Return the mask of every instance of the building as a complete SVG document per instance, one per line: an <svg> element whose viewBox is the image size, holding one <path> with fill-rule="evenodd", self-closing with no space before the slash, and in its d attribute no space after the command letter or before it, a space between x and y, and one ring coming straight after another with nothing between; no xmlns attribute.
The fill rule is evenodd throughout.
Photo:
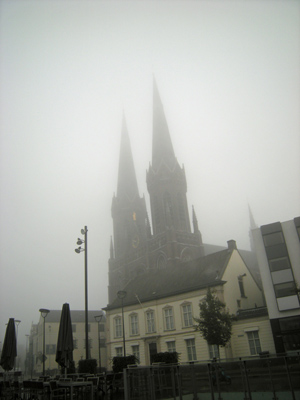
<svg viewBox="0 0 300 400"><path fill-rule="evenodd" d="M152 231L144 197L140 197L136 177L131 149L125 119L123 121L120 152L117 192L112 201L113 237L111 241L109 265L109 304L115 299L118 291L124 288L133 278L150 270L173 266L185 261L194 259L204 255L204 251L201 234L199 230L195 210L192 211L193 217L193 233L191 227L186 197L187 186L184 168L179 165L175 155L162 105L156 84L154 81L153 104L153 143L152 162L147 172L147 185L150 198L152 222Z"/></svg>
<svg viewBox="0 0 300 400"><path fill-rule="evenodd" d="M300 349L300 310L299 293L300 271L300 216L292 220L268 224L252 230L253 239L254 243L263 286L271 324L274 341L277 353L283 353Z"/></svg>
<svg viewBox="0 0 300 400"><path fill-rule="evenodd" d="M190 221L187 203L187 185L184 168L180 166L176 158L162 104L155 81L153 91L153 122L152 161L147 172L146 177L151 209L151 223L147 212L145 198L139 195L128 132L123 118L117 190L112 202L113 236L111 240L109 266L109 305L105 308L107 317L107 350L109 359L124 354L123 337L123 322L125 326L126 354L136 354L144 366L151 363L152 355L157 352L176 351L181 354L181 361L207 360L215 353L194 329L194 317L199 316L199 302L205 298L208 287L213 288L232 314L238 314L238 319L232 341L228 347L222 350L222 357L230 358L238 354L238 349L245 351L245 355L255 355L262 351L275 351L255 254L251 251L239 251L234 240L229 240L227 248L203 243L194 207L191 211L192 223ZM118 298L118 291L126 292L126 297L122 300ZM258 346L249 345L254 341Z"/></svg>
<svg viewBox="0 0 300 400"><path fill-rule="evenodd" d="M267 311L264 305L263 294L236 247L235 241L230 240L227 249L185 263L181 265L173 265L171 273L169 268L157 269L137 277L126 286L126 296L123 300L117 299L105 309L107 318L107 344L108 358L124 355L123 342L122 300L123 305L126 346L126 354L135 354L143 365L150 365L153 353L178 351L181 362L212 359L216 354L216 347L208 346L206 342L194 328L195 322L193 318L199 316L199 302L205 298L209 286L225 304L231 313L239 315L230 345L225 348L221 348L221 358L231 358L239 353L239 349L244 350L243 355L255 355L262 351L274 352L274 345L272 340ZM254 350L250 346L254 335L258 344ZM243 315L243 310L251 310L247 316ZM239 334L242 328L243 335Z"/></svg>
<svg viewBox="0 0 300 400"><path fill-rule="evenodd" d="M106 362L106 343L105 331L106 315L101 311L88 311L89 353L90 358L96 359L99 367L99 342L100 346L101 367L107 367ZM32 324L29 340L29 344L28 351L26 355L26 366L25 370L28 375L41 375L43 368L43 326L44 320L41 315L38 324ZM46 357L45 364L45 369L46 373L52 373L57 371L59 367L55 360L56 356L56 350L61 314L61 310L51 310L45 319L45 353ZM85 359L86 354L85 347L85 311L71 310L71 316L74 348L73 353L73 357L76 368L80 359ZM95 316L103 315L98 326ZM99 328L99 337L98 335Z"/></svg>

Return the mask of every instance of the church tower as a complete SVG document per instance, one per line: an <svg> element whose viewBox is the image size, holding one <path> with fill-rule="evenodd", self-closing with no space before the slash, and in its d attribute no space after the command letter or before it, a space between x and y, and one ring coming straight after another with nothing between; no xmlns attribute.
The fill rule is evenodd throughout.
<svg viewBox="0 0 300 400"><path fill-rule="evenodd" d="M138 275L157 268L171 267L177 264L200 257L204 255L202 240L194 207L192 211L193 233L191 227L186 197L187 186L184 168L179 165L175 155L166 119L156 83L154 81L153 94L153 128L152 151L152 162L146 175L147 186L150 198L153 233L152 235L144 197L140 197L136 177L129 137L126 125L125 118L123 118L118 175L117 193L112 199L113 238L110 245L109 274L109 304L115 299L119 290L123 290L128 282Z"/></svg>
<svg viewBox="0 0 300 400"><path fill-rule="evenodd" d="M179 165L175 155L164 111L156 83L154 80L153 91L153 128L152 151L152 164L147 172L147 186L150 197L151 211L153 231L153 235L156 239L161 256L155 261L152 256L152 263L156 263L158 267L164 265L171 265L175 262L180 262L197 258L204 255L202 240L194 210L193 211L194 232L192 234L191 229L186 195L187 191L187 186L185 172L184 168Z"/></svg>
<svg viewBox="0 0 300 400"><path fill-rule="evenodd" d="M138 188L134 166L130 142L125 119L123 116L119 164L117 194L113 197L111 210L113 221L113 239L110 246L109 275L109 303L116 297L118 290L123 289L130 279L137 274L139 269L145 270L147 264L146 249L147 238L150 234L150 229L146 209L145 199L139 196Z"/></svg>

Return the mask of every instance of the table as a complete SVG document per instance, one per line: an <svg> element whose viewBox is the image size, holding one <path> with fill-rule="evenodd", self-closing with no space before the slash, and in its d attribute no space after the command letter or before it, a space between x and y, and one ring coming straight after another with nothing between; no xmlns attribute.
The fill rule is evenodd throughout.
<svg viewBox="0 0 300 400"><path fill-rule="evenodd" d="M74 389L74 388L87 387L89 386L90 388L90 400L93 400L93 386L92 382L86 381L58 381L57 385L60 387L67 388L71 389L70 390L70 398L73 399Z"/></svg>

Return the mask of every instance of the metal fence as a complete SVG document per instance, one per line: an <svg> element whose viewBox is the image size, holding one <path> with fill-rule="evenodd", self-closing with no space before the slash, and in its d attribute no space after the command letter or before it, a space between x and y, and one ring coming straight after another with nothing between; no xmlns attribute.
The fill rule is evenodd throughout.
<svg viewBox="0 0 300 400"><path fill-rule="evenodd" d="M278 356L253 359L242 359L223 362L215 362L172 365L153 365L149 367L137 367L124 370L124 400L161 400L165 399L184 400L236 400L240 399L249 400L300 400L300 359L299 354L288 356Z"/></svg>

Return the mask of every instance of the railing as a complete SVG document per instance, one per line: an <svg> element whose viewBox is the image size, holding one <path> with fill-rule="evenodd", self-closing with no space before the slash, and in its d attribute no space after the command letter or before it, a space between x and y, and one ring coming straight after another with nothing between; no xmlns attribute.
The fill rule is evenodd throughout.
<svg viewBox="0 0 300 400"><path fill-rule="evenodd" d="M228 400L237 399L254 400L258 399L271 400L300 400L300 358L298 354L290 356L279 356L221 362L196 363L183 365L161 365L146 367L129 368L124 371L124 400L161 400L166 399L183 400L187 399L192 400Z"/></svg>

